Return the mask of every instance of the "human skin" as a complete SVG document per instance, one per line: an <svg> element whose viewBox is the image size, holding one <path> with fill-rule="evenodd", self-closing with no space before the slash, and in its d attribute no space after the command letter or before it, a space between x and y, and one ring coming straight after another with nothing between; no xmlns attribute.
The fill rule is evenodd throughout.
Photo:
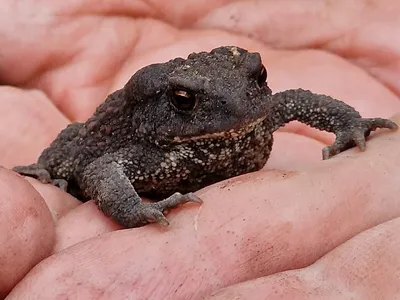
<svg viewBox="0 0 400 300"><path fill-rule="evenodd" d="M204 201L203 206L187 205L168 214L171 225L165 231L155 224L132 230L122 230L99 211L92 201L83 204L54 187L31 180L27 181L7 169L0 169L0 245L0 298L14 288L8 299L64 299L67 295L75 299L122 299L198 299L212 295L214 299L276 299L379 299L395 299L400 283L400 262L397 254L400 247L400 208L399 195L400 132L380 131L369 139L365 153L353 148L327 161L321 161L321 148L334 140L332 135L294 123L276 133L272 155L264 170L211 186L197 193ZM345 101L360 111L363 116L390 117L400 110L399 95L400 52L399 25L400 2L396 1L318 1L311 0L259 1L83 1L7 1L0 2L0 83L4 84L0 89L0 164L6 168L35 161L40 153L70 121L84 121L109 93L121 87L139 67L222 45L234 44L260 53L267 68L269 86L275 91L300 87L327 94ZM400 123L399 114L392 119Z"/></svg>

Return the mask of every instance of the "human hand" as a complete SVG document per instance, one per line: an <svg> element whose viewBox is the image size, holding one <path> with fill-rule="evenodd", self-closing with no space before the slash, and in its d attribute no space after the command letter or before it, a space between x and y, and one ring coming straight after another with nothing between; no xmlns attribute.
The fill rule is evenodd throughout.
<svg viewBox="0 0 400 300"><path fill-rule="evenodd" d="M54 224L43 201L27 183L10 172L2 171L3 192L4 200L2 235L7 246L2 254L6 266L0 274L0 287L5 293L35 264L50 254L54 254L34 269L11 294L10 298L29 294L33 298L53 298L63 292L85 298L133 296L138 298L155 297L185 299L191 295L204 295L237 282L309 265L347 239L368 228L398 216L396 162L398 150L396 146L397 134L383 135L368 142L366 152L360 155L355 148L326 163L320 161L323 144L333 141L331 135L315 131L298 124L292 124L287 130L276 134L273 154L266 167L278 171L262 171L207 188L199 193L206 203L200 208L190 205L170 214L171 225L167 232L163 232L156 226L112 233L91 239L100 234L114 231L118 227L101 214L91 201L79 206L76 200L53 187L43 185L31 180L54 215ZM9 26L3 26L0 36L3 40L0 78L4 83L41 89L45 94L2 87L2 164L8 167L35 161L40 152L70 120L85 120L107 94L122 86L137 69L152 62L163 61L195 51L208 50L223 44L234 44L261 53L269 72L269 85L275 91L290 88L301 87L332 95L353 105L365 116L388 116L399 110L398 95L400 89L393 80L396 67L387 63L386 58L398 57L395 35L397 3L391 0L357 13L361 24L354 32L354 19L344 0L332 7L312 6L313 10L321 10L312 18L299 18L309 6L299 7L296 0L277 5L275 1L263 1L255 12L253 2L226 2L219 10L201 2L171 5L172 1L150 6L136 3L124 8L118 3L106 6L82 1L76 6L68 2L43 1L39 3L26 1L24 10L35 3L36 18L31 20L19 10L2 18ZM268 27L268 34L258 36L256 40L206 27L224 27L228 22L222 17L233 12L237 31L243 34L263 33L259 28ZM319 16L328 13L342 17L340 31L328 23L316 30L314 25ZM316 44L324 49L352 59L346 59L322 51L306 49ZM375 29L380 40L363 39L364 35ZM19 8L7 0L2 11ZM178 30L160 21L173 21L183 28ZM270 46L289 47L294 51L271 50ZM296 22L302 23L303 35L290 33L300 28ZM146 16L154 15L159 21L137 19ZM167 8L165 14L157 13L153 7ZM274 8L276 13L268 17L264 14ZM376 49L386 48L384 57ZM26 32L21 39L14 32ZM23 253L27 259L14 259ZM373 190L367 188L371 182L375 182ZM395 29L386 33L385 28L391 26ZM29 57L20 65L21 57ZM290 178L280 179L287 173ZM298 17L290 18L288 12ZM348 159L349 154L358 159ZM153 268L162 267L157 273ZM282 7L299 8L289 10Z"/></svg>

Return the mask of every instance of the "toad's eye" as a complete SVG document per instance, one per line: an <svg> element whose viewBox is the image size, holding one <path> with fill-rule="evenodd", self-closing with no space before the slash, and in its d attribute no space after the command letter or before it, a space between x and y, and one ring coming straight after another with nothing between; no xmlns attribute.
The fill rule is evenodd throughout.
<svg viewBox="0 0 400 300"><path fill-rule="evenodd" d="M179 90L176 90L172 91L171 99L171 103L177 110L185 112L188 112L194 109L197 103L197 101L195 95L187 91L177 89Z"/></svg>
<svg viewBox="0 0 400 300"><path fill-rule="evenodd" d="M267 71L265 67L263 66L262 66L257 79L257 85L258 83L259 87L262 87L264 85L267 78Z"/></svg>

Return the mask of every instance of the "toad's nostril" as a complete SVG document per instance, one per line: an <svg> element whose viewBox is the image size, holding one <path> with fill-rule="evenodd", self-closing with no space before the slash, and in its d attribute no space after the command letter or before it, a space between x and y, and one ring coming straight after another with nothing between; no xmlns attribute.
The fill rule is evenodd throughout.
<svg viewBox="0 0 400 300"><path fill-rule="evenodd" d="M225 100L221 100L221 104L225 105L226 103L227 105L227 101Z"/></svg>

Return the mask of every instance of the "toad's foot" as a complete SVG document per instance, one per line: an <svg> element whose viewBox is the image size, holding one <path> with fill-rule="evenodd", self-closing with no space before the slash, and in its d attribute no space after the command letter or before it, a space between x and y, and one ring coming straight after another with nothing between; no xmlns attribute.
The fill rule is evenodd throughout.
<svg viewBox="0 0 400 300"><path fill-rule="evenodd" d="M379 128L385 128L395 130L398 128L397 124L392 121L387 119L377 118L360 118L358 119L353 119L351 124L347 127L342 127L341 130L336 132L336 140L332 145L325 147L322 151L323 158L324 160L329 158L356 145L363 151L364 151L366 147L366 143L365 138L369 136L370 132L375 130Z"/></svg>
<svg viewBox="0 0 400 300"><path fill-rule="evenodd" d="M181 205L190 202L202 203L201 199L193 193L184 194L178 193L174 193L173 195L165 199L158 202L152 203L142 203L138 204L135 208L133 220L137 223L145 224L150 223L156 222L163 226L168 226L170 221L163 215L172 209L176 208Z"/></svg>
<svg viewBox="0 0 400 300"><path fill-rule="evenodd" d="M50 174L44 167L39 164L30 164L32 165L22 166L17 166L12 169L13 171L18 173L21 175L31 177L36 179L45 184L51 183L52 185L56 186L65 191L67 191L68 183L66 180L62 179L52 179Z"/></svg>
<svg viewBox="0 0 400 300"><path fill-rule="evenodd" d="M398 127L394 122L386 119L378 118L362 118L359 113L354 108L343 102L326 95L315 94L307 90L298 89L281 92L273 95L273 101L270 113L268 119L272 125L272 132L285 124L295 120L306 124L314 128L334 133L336 137L334 144L324 148L322 152L323 159L327 159L335 155L356 145L363 151L365 148L365 138L375 129L380 128L397 129Z"/></svg>

